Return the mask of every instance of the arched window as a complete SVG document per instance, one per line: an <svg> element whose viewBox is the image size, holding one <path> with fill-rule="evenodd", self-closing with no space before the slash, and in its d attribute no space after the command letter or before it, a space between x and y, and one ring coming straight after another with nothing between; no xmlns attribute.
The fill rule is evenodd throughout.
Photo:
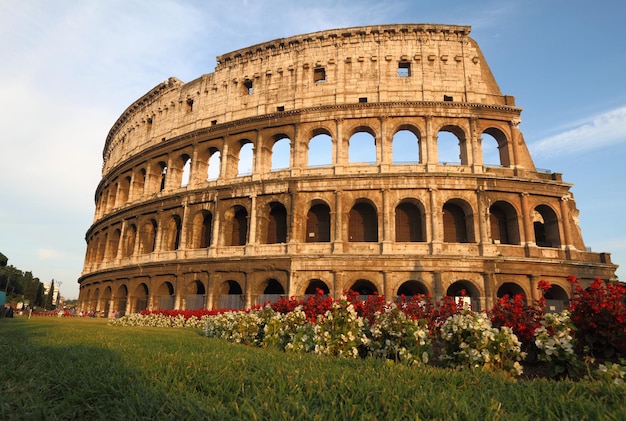
<svg viewBox="0 0 626 421"><path fill-rule="evenodd" d="M467 152L465 149L465 144L463 132L458 127L450 126L445 126L438 132L437 139L438 162L443 164L462 165L467 165Z"/></svg>
<svg viewBox="0 0 626 421"><path fill-rule="evenodd" d="M394 164L420 163L421 161L419 146L420 141L417 135L412 130L402 129L395 133L392 139L392 158Z"/></svg>
<svg viewBox="0 0 626 421"><path fill-rule="evenodd" d="M210 153L210 157L208 161L207 176L207 181L218 179L220 174L221 158L221 153L218 149L213 149Z"/></svg>
<svg viewBox="0 0 626 421"><path fill-rule="evenodd" d="M403 202L398 205L395 210L395 224L396 242L418 242L425 241L423 233L423 225L424 223L421 212L417 206L411 203Z"/></svg>
<svg viewBox="0 0 626 421"><path fill-rule="evenodd" d="M316 135L310 139L308 153L308 166L328 166L332 165L332 137L327 133L323 132Z"/></svg>
<svg viewBox="0 0 626 421"><path fill-rule="evenodd" d="M470 223L470 218L468 218L463 208L459 203L449 202L443 206L443 218L444 238L444 242L451 243L465 243L473 241Z"/></svg>
<svg viewBox="0 0 626 421"><path fill-rule="evenodd" d="M369 295L373 295L378 292L377 288L373 283L368 280L362 279L358 279L350 288L350 290L356 292L360 295L360 299L365 300Z"/></svg>
<svg viewBox="0 0 626 421"><path fill-rule="evenodd" d="M123 257L128 257L133 254L136 240L137 232L137 228L135 224L131 224L126 227L124 238Z"/></svg>
<svg viewBox="0 0 626 421"><path fill-rule="evenodd" d="M212 240L212 233L213 217L212 213L206 210L201 210L195 214L193 218L192 229L193 235L189 237L190 241L189 244L189 248L197 249L210 247Z"/></svg>
<svg viewBox="0 0 626 421"><path fill-rule="evenodd" d="M327 285L324 281L318 279L314 279L309 281L309 283L305 291L305 295L316 295L318 289L322 291L324 295L329 295L330 291Z"/></svg>
<svg viewBox="0 0 626 421"><path fill-rule="evenodd" d="M291 142L288 137L280 137L274 144L272 148L271 171L276 171L290 168L290 152Z"/></svg>
<svg viewBox="0 0 626 421"><path fill-rule="evenodd" d="M135 174L133 181L134 185L133 190L133 199L137 198L142 196L144 191L146 180L146 169L142 168L139 172Z"/></svg>
<svg viewBox="0 0 626 421"><path fill-rule="evenodd" d="M491 235L492 241L497 244L520 244L517 213L512 205L503 201L498 201L489 207L489 212Z"/></svg>
<svg viewBox="0 0 626 421"><path fill-rule="evenodd" d="M424 296L428 295L428 290L425 285L421 282L413 280L409 280L401 284L396 295L401 296L405 296L406 299L409 299L414 296L419 295L424 295Z"/></svg>
<svg viewBox="0 0 626 421"><path fill-rule="evenodd" d="M98 248L97 261L100 262L104 261L105 257L106 247L108 239L108 233L106 232L102 232L104 233L101 233L98 239Z"/></svg>
<svg viewBox="0 0 626 421"><path fill-rule="evenodd" d="M281 203L273 202L270 205L270 209L267 227L266 240L266 244L285 243L287 242L287 213L285 208Z"/></svg>
<svg viewBox="0 0 626 421"><path fill-rule="evenodd" d="M548 205L540 205L535 208L533 216L533 222L535 234L535 242L538 246L545 247L560 247L560 238L557 214Z"/></svg>
<svg viewBox="0 0 626 421"><path fill-rule="evenodd" d="M120 229L115 229L112 236L110 238L109 246L109 250L106 252L107 256L106 256L108 260L112 260L116 258L117 257L117 253L121 236L121 232Z"/></svg>
<svg viewBox="0 0 626 421"><path fill-rule="evenodd" d="M191 171L191 158L187 155L183 155L181 158L182 165L182 169L181 182L180 187L184 187L188 185L190 181Z"/></svg>
<svg viewBox="0 0 626 421"><path fill-rule="evenodd" d="M121 179L119 191L119 196L117 200L119 206L123 205L127 203L129 199L129 194L131 182L131 178L130 176L126 176Z"/></svg>
<svg viewBox="0 0 626 421"><path fill-rule="evenodd" d="M330 242L330 208L325 204L320 203L312 206L307 213L306 238L306 243L319 242Z"/></svg>
<svg viewBox="0 0 626 421"><path fill-rule="evenodd" d="M205 248L211 246L212 230L213 218L211 212L203 212L203 216L202 225L200 232L200 245L199 243L200 248Z"/></svg>
<svg viewBox="0 0 626 421"><path fill-rule="evenodd" d="M377 162L376 143L375 137L368 131L361 130L352 135L349 140L349 163L361 163L374 164Z"/></svg>
<svg viewBox="0 0 626 421"><path fill-rule="evenodd" d="M182 226L181 218L177 215L173 215L168 221L164 228L163 239L163 244L162 249L165 251L173 251L178 249L180 244L180 238L181 234Z"/></svg>
<svg viewBox="0 0 626 421"><path fill-rule="evenodd" d="M175 303L174 288L171 282L165 282L160 285L158 291L157 289L158 303L159 303L158 308L162 310L170 310L174 309Z"/></svg>
<svg viewBox="0 0 626 421"><path fill-rule="evenodd" d="M206 291L204 284L199 280L195 280L189 287L190 294L186 295L185 305L185 309L188 310L200 309L204 308L205 297Z"/></svg>
<svg viewBox="0 0 626 421"><path fill-rule="evenodd" d="M277 301L280 297L285 295L285 291L283 287L278 280L274 279L268 279L266 283L263 293L258 296L256 300L257 304L262 305L268 303L272 303Z"/></svg>
<svg viewBox="0 0 626 421"><path fill-rule="evenodd" d="M482 142L481 142L483 157L483 164L489 166L501 166L506 167L511 166L508 149L508 141L503 132L495 128L489 128L482 133Z"/></svg>
<svg viewBox="0 0 626 421"><path fill-rule="evenodd" d="M140 237L140 254L146 254L154 252L156 244L155 243L157 227L157 222L153 219L151 219L142 226Z"/></svg>
<svg viewBox="0 0 626 421"><path fill-rule="evenodd" d="M378 242L378 222L376 209L368 203L361 202L354 205L350 211L349 215L348 234L348 238L350 242Z"/></svg>
<svg viewBox="0 0 626 421"><path fill-rule="evenodd" d="M511 282L505 282L498 288L497 293L497 297L500 298L504 297L506 294L509 298L513 298L517 295L523 295L525 299L524 289L515 283Z"/></svg>
<svg viewBox="0 0 626 421"><path fill-rule="evenodd" d="M143 310L147 309L148 305L149 291L147 285L144 283L140 283L135 289L133 295L135 298L134 309L130 310L136 312L140 312Z"/></svg>
<svg viewBox="0 0 626 421"><path fill-rule="evenodd" d="M244 300L242 288L238 282L233 280L228 280L221 285L220 290L219 301L218 308L223 309L240 309L244 307Z"/></svg>
<svg viewBox="0 0 626 421"><path fill-rule="evenodd" d="M546 311L550 313L556 313L560 312L568 307L569 303L569 298L566 291L558 285L552 284L544 296L546 300Z"/></svg>
<svg viewBox="0 0 626 421"><path fill-rule="evenodd" d="M167 166L165 162L159 162L158 165L160 169L160 174L159 191L163 191L165 189L167 181L167 174L168 170Z"/></svg>
<svg viewBox="0 0 626 421"><path fill-rule="evenodd" d="M480 294L478 290L471 282L464 280L454 282L447 290L446 295L454 298L457 304L462 304L466 306L471 306L471 309L475 311L480 311Z"/></svg>
<svg viewBox="0 0 626 421"><path fill-rule="evenodd" d="M118 317L124 316L126 312L127 301L128 297L128 290L126 285L121 285L117 290L115 295L116 299L116 306L114 303L114 307Z"/></svg>
<svg viewBox="0 0 626 421"><path fill-rule="evenodd" d="M252 143L244 140L243 143L239 152L238 163L238 171L237 175L240 176L248 175L252 174L253 168L253 156L254 148Z"/></svg>
<svg viewBox="0 0 626 421"><path fill-rule="evenodd" d="M245 245L247 241L248 223L248 212L243 206L235 206L229 210L225 216L226 227L225 238L227 246L240 246Z"/></svg>

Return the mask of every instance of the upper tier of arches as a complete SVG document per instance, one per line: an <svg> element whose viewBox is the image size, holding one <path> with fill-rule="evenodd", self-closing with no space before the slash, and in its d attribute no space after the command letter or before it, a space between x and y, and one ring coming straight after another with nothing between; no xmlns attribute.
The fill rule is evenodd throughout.
<svg viewBox="0 0 626 421"><path fill-rule="evenodd" d="M186 84L174 77L158 85L127 108L110 130L103 152L105 174L129 156L194 130L202 130L239 125L242 121L262 119L267 116L286 115L320 109L375 104L439 104L470 104L487 106L495 109L521 112L515 106L513 97L502 94L476 42L469 37L470 28L466 26L400 24L330 30L271 41L220 56L214 72L206 74Z"/></svg>
<svg viewBox="0 0 626 421"><path fill-rule="evenodd" d="M509 169L509 176L517 175L517 169L526 168L528 177L535 168L524 145L516 140L520 135L516 125L505 121L484 121L473 118L443 118L417 117L413 118L376 118L342 119L296 125L292 124L214 137L194 138L179 142L176 148L159 148L146 155L137 156L109 173L102 181L96 193L96 220L129 203L151 197L155 194L169 194L183 189L188 190L235 184L251 179L315 175L324 176L342 174L428 172L495 173L503 169Z"/></svg>

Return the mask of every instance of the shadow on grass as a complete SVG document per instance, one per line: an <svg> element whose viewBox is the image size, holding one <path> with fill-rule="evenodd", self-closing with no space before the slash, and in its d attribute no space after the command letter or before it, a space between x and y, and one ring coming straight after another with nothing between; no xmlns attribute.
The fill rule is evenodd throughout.
<svg viewBox="0 0 626 421"><path fill-rule="evenodd" d="M149 375L130 364L128 359L103 339L100 344L97 332L84 338L85 331L108 329L104 321L77 321L82 329L56 320L17 318L0 320L0 419L72 419L179 419L192 418L202 412L192 401L184 402L184 397L172 396L160 383L151 381Z"/></svg>

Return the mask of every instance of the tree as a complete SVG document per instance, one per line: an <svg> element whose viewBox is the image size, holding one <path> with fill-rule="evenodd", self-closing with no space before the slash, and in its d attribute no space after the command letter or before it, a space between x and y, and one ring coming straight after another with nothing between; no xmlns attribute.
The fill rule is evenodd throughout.
<svg viewBox="0 0 626 421"><path fill-rule="evenodd" d="M54 279L52 279L50 288L47 296L46 303L44 307L47 310L51 310L53 307L54 299L53 301L54 291Z"/></svg>
<svg viewBox="0 0 626 421"><path fill-rule="evenodd" d="M0 252L0 267L5 267L7 265L8 259L4 254Z"/></svg>

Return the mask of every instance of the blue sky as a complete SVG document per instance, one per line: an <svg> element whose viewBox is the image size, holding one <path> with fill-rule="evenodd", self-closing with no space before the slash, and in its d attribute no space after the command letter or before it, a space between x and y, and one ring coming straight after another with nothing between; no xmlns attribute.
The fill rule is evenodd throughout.
<svg viewBox="0 0 626 421"><path fill-rule="evenodd" d="M85 251L84 234L93 221L95 188L99 182L104 142L109 129L128 105L171 75L187 82L214 70L216 55L277 38L333 28L392 23L434 23L471 25L471 35L479 44L503 93L515 96L517 105L523 109L521 128L537 167L562 173L564 181L572 183L586 247L611 253L614 262L621 265L617 276L626 280L626 24L626 2L619 0L578 1L574 0L391 1L347 0L256 1L82 0L0 0L0 251L9 258L9 264L32 272L44 282L61 282L61 295L76 299Z"/></svg>

